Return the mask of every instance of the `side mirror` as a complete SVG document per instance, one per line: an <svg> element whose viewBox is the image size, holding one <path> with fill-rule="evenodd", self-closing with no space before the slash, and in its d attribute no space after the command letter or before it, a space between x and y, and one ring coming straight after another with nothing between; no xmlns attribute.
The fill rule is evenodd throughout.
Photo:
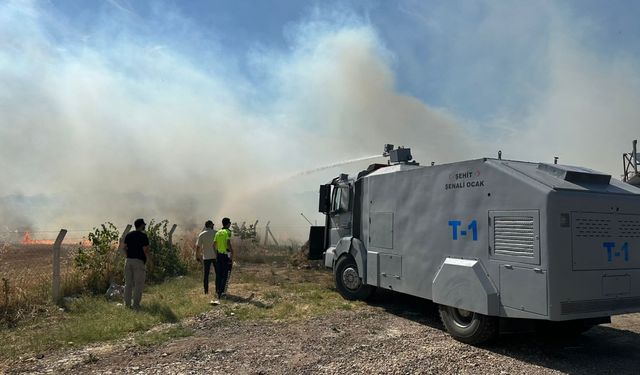
<svg viewBox="0 0 640 375"><path fill-rule="evenodd" d="M331 185L327 184L325 185L320 185L319 198L319 212L322 213L327 214L330 212L331 198Z"/></svg>

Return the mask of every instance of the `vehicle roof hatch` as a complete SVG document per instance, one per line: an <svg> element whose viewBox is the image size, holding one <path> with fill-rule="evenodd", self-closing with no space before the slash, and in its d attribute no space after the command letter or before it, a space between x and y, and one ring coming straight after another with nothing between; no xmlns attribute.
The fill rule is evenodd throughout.
<svg viewBox="0 0 640 375"><path fill-rule="evenodd" d="M538 163L538 170L545 172L557 178L576 184L587 184L608 185L611 179L611 175L604 174L590 169L572 166L558 165L554 164Z"/></svg>

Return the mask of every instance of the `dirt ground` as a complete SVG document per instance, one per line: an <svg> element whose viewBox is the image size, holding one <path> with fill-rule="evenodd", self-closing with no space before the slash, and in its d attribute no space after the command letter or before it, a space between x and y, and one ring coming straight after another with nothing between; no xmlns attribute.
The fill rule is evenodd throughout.
<svg viewBox="0 0 640 375"><path fill-rule="evenodd" d="M492 344L482 347L474 347L454 341L444 330L434 306L427 301L388 293L378 293L371 302L354 310L334 312L328 315L291 322L267 321L242 321L216 307L181 324L195 331L193 336L169 341L156 346L137 346L131 338L107 344L92 345L84 348L43 354L15 362L0 370L9 373L184 374L340 374L344 373L369 374L453 374L637 374L640 370L640 313L614 317L612 324L599 326L576 338L547 339L531 334L505 335ZM235 304L249 303L250 298L232 288L229 292L239 297L222 303ZM163 330L171 327L166 325L153 330Z"/></svg>

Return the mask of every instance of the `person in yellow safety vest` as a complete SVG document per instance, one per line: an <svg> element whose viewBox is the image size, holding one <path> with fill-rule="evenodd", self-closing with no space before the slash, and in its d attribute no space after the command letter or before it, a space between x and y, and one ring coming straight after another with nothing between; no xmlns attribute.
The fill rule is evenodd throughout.
<svg viewBox="0 0 640 375"><path fill-rule="evenodd" d="M214 239L214 247L216 251L217 258L216 259L216 292L219 299L225 296L227 283L231 266L232 258L231 231L229 228L231 224L230 219L225 217L222 221L223 228L216 232Z"/></svg>

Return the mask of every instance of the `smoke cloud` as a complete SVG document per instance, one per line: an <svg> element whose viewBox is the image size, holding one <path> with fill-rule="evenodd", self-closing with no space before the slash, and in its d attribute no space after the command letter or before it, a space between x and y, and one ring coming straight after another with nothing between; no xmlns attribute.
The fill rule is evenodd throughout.
<svg viewBox="0 0 640 375"><path fill-rule="evenodd" d="M224 215L239 221L270 220L281 236L302 237L305 224L300 212L314 219L317 186L338 173L336 168L312 174L299 173L321 166L382 152L383 143L411 146L415 159L427 165L492 155L501 148L509 158L551 161L554 154L567 164L579 164L614 173L639 119L640 78L638 61L626 56L602 57L581 45L583 36L565 22L570 16L548 5L542 8L539 26L545 29L544 42L535 46L539 64L530 69L546 83L523 91L526 73L503 88L519 93L520 110L485 109L497 115L476 122L454 112L454 106L434 106L397 88L397 57L373 23L344 11L314 11L284 28L286 48L257 44L243 52L225 50L214 35L203 32L177 10L156 5L148 22L120 4L98 14L91 27L78 31L57 10L39 2L11 1L0 4L0 114L0 228L87 228L109 220L121 226L137 217L166 218L184 228L199 227L207 218L219 223ZM493 40L510 28L509 8L486 4L486 20L476 38ZM428 16L438 12L419 8L411 11L426 22L426 33L438 31ZM353 174L371 161L361 161L339 169ZM465 49L462 31L451 36L459 49ZM512 39L524 38L531 29L524 27L515 31ZM478 78L485 72L469 58L469 66ZM418 75L421 61L415 60L411 71ZM466 79L451 81L451 87L464 86Z"/></svg>
<svg viewBox="0 0 640 375"><path fill-rule="evenodd" d="M505 94L516 93L524 98L522 108L503 111L485 125L494 140L484 144L490 147L495 145L493 150L486 149L487 154L495 155L495 149L502 148L504 157L525 160L553 162L553 156L559 156L559 163L585 166L607 173L618 179L621 174L621 153L631 152L631 141L640 137L640 107L636 105L640 99L640 62L632 50L598 47L595 41L603 32L600 25L570 9L544 2L544 6L502 7L490 3L484 31L479 36L496 42L503 39L491 25L499 24L498 19L508 20L502 25L511 30L510 41L521 41L520 47L529 50L518 53L524 67L505 89ZM614 30L615 25L606 25ZM542 37L531 39L536 34ZM625 38L619 34L615 38Z"/></svg>

